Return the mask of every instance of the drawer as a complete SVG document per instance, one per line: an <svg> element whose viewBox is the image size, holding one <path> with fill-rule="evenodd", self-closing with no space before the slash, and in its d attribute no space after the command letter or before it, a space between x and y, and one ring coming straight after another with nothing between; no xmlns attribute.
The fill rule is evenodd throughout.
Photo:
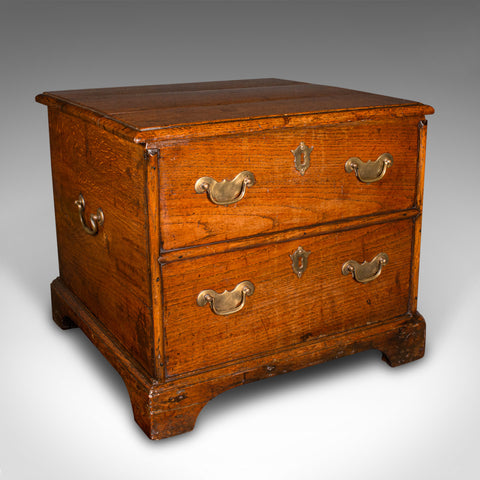
<svg viewBox="0 0 480 480"><path fill-rule="evenodd" d="M160 164L161 228L162 248L166 250L275 232L348 218L407 209L415 205L418 147L418 118L406 118L390 120L354 122L313 128L298 128L187 141L162 148ZM362 162L375 161L386 152L392 156L393 162L380 180L368 183L359 180L354 171L347 173L345 166L348 159L358 157ZM296 168L294 151L302 142L311 149L309 166L303 173ZM249 186L241 182L249 176L244 172L252 172L255 184ZM232 182L236 177L238 181L218 187L218 183L225 179ZM299 168L307 161L300 151ZM234 200L230 205L218 204Z"/></svg>
<svg viewBox="0 0 480 480"><path fill-rule="evenodd" d="M395 317L408 312L412 251L413 220L409 219L283 243L272 244L234 252L169 263L162 266L166 365L167 376L174 376L252 356L260 355L307 342L321 341L322 337ZM371 261L381 253L387 254L388 260L376 278L366 283L355 280L345 264L351 260L361 263ZM379 261L373 264L367 277L379 272ZM310 255L294 256L300 246ZM204 293L214 299L215 313ZM303 262L304 271L299 276L298 271ZM297 273L292 269L295 257L297 268ZM233 293L215 297L226 290ZM224 314L237 309L236 313ZM362 274L356 265L358 275Z"/></svg>

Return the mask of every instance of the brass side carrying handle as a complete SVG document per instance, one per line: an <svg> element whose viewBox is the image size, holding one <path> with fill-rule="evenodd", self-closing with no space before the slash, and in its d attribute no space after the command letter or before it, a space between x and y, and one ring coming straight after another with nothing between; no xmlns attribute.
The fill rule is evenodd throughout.
<svg viewBox="0 0 480 480"><path fill-rule="evenodd" d="M345 165L345 169L348 174L354 171L358 180L364 183L373 183L381 180L384 176L387 170L393 163L393 156L388 153L384 153L378 157L376 161L367 161L365 164L359 157L352 157L348 159Z"/></svg>
<svg viewBox="0 0 480 480"><path fill-rule="evenodd" d="M210 177L202 177L197 180L195 184L195 189L196 193L206 193L211 202L217 205L227 205L235 203L239 201L244 197L247 187L253 186L255 183L255 178L253 173L248 171L243 171L237 175L234 179L230 181L225 179L219 182Z"/></svg>
<svg viewBox="0 0 480 480"><path fill-rule="evenodd" d="M240 283L231 291L226 290L220 294L212 290L204 290L199 293L197 299L197 303L199 306L203 306L209 303L211 310L217 315L229 315L238 312L244 307L247 296L251 296L254 292L255 288L253 284L249 281L244 281Z"/></svg>
<svg viewBox="0 0 480 480"><path fill-rule="evenodd" d="M96 214L90 214L90 228L86 223L84 219L85 201L83 195L80 193L78 199L74 202L78 209L79 213L80 220L83 228L85 232L92 236L97 234L99 226L103 225L104 221L104 214L101 208L98 208Z"/></svg>
<svg viewBox="0 0 480 480"><path fill-rule="evenodd" d="M377 278L381 274L383 266L387 264L389 259L387 254L382 252L375 256L374 259L370 262L365 261L361 264L354 260L350 260L344 263L342 267L342 274L347 275L352 274L352 277L357 281L361 283L367 283Z"/></svg>

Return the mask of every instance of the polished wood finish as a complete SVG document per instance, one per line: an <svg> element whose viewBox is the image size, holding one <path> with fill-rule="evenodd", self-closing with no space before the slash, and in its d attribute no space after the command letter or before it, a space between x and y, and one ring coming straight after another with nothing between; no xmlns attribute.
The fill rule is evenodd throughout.
<svg viewBox="0 0 480 480"><path fill-rule="evenodd" d="M88 108L92 111L101 112L123 124L130 125L140 130L152 129L182 124L204 123L236 119L312 112L317 111L350 109L389 105L409 105L418 103L400 99L334 87L275 79L250 80L194 84L125 87L118 89L98 89L49 92L48 96L59 104L69 103Z"/></svg>
<svg viewBox="0 0 480 480"><path fill-rule="evenodd" d="M416 310L426 136L425 114L434 113L432 108L417 102L336 88L277 79L251 80L53 92L38 95L36 100L48 106L60 276L52 284L53 319L64 330L78 325L121 374L128 388L136 421L151 438L163 438L190 430L203 406L218 393L242 384L372 348L380 350L393 367L420 358L424 354L425 322ZM197 178L231 179L245 169L254 173L256 182L239 202L228 206L214 205L205 194L194 193ZM240 311L226 316L214 314L208 305L201 307L195 302L200 291L210 289L222 293L248 279L256 288ZM387 151L395 160L381 181L366 185L343 167L350 156L372 161ZM341 271L346 260L369 261L383 251L390 258L377 279L363 285ZM82 228L75 202L81 193L86 201L85 219L101 208L106 219L94 236ZM312 148L310 167L303 176L295 169L293 151L302 141ZM300 279L293 270L291 256L299 246L310 252L308 266Z"/></svg>
<svg viewBox="0 0 480 480"><path fill-rule="evenodd" d="M159 141L202 136L212 136L224 134L291 127L323 124L367 118L417 116L433 113L432 107L413 101L328 86L309 84L278 79L255 79L223 82L209 82L173 85L143 86L46 92L37 96L37 101L76 116L135 142L150 145ZM231 101L236 96L237 102Z"/></svg>
<svg viewBox="0 0 480 480"><path fill-rule="evenodd" d="M326 336L349 330L407 313L408 307L413 228L412 220L404 220L370 227L290 242L273 244L230 253L198 258L190 261L174 262L162 267L165 315L165 339L168 358L166 365L167 376L182 374L251 356L263 354L305 342L318 341ZM237 313L222 318L212 312L208 306L200 307L195 302L198 293L206 288L220 292L233 289L239 282L249 279L255 286L255 293L247 298L245 307ZM380 252L386 252L390 259L378 279L367 284L361 284L341 274L342 264L351 259L361 262L371 260ZM290 256L300 245L310 253L307 269L300 279L293 271Z"/></svg>
<svg viewBox="0 0 480 480"><path fill-rule="evenodd" d="M145 169L144 152L140 146L121 140L102 130L52 108L49 113L53 181L60 275L65 284L82 299L85 305L115 336L129 351L131 355L153 374L151 345L153 340L148 251L147 239L145 234L147 227L147 202L144 186ZM85 197L87 216L101 206L105 215L105 222L96 236L90 236L84 232L74 203L80 193Z"/></svg>
<svg viewBox="0 0 480 480"><path fill-rule="evenodd" d="M415 206L415 195L418 120L407 118L391 121L366 121L315 128L287 129L281 132L273 131L258 134L229 136L181 143L163 148L160 174L162 249L169 250L191 245L210 243L268 233L372 214L405 210ZM243 199L230 206L215 205L203 194L196 193L194 187L197 178L208 176L217 180L232 179L241 171L250 171L255 175L256 183L247 190ZM371 184L361 183L354 174L345 172L345 162L356 155L365 161L372 161L385 152L392 154L394 161L382 181ZM296 169L292 152L302 141L313 149L310 155L310 166L302 176Z"/></svg>
<svg viewBox="0 0 480 480"><path fill-rule="evenodd" d="M123 348L119 345L58 277L52 284L52 306L55 319L66 318L68 322L75 322L121 375L129 392L135 420L151 439L160 439L187 432L193 429L198 415L208 401L223 392L240 385L282 374L366 350L375 349L383 353L382 357L392 368L424 357L425 323L423 317L417 312L374 324L352 331L327 337L319 342L306 342L299 346L237 363L221 366L215 369L164 383L160 383L147 375Z"/></svg>

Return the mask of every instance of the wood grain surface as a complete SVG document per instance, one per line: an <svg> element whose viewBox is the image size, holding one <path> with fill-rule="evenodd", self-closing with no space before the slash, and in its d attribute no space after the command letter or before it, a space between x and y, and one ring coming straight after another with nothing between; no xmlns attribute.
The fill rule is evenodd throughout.
<svg viewBox="0 0 480 480"><path fill-rule="evenodd" d="M175 144L160 150L160 164L161 226L162 250L169 250L187 246L216 242L280 231L360 216L403 210L413 207L415 203L418 147L418 119L408 118L388 121L356 122L320 128L289 129L282 132L271 131L258 134L229 136ZM196 193L194 187L197 179L207 176L219 182L224 179L231 180L241 171L250 171L255 175L256 183L247 189L244 198L237 203L226 206L213 204L205 194ZM360 157L364 162L373 161L386 152L393 154L393 164L381 180L370 184L361 183L353 173L345 173L345 162L351 157ZM302 141L313 148L310 157L310 166L302 176L295 167L293 151Z"/></svg>
<svg viewBox="0 0 480 480"><path fill-rule="evenodd" d="M364 216L324 223L319 225L307 226L302 229L293 229L277 233L243 238L225 242L213 243L167 251L162 251L158 259L159 264L165 264L180 260L181 261L227 252L231 252L248 249L259 246L265 246L274 243L282 243L295 240L303 244L303 239L340 231L346 231L362 227L387 223L398 220L417 217L421 214L417 208L409 209L409 210Z"/></svg>
<svg viewBox="0 0 480 480"><path fill-rule="evenodd" d="M140 130L175 125L229 120L240 118L279 115L327 110L333 110L386 105L397 105L417 103L412 101L335 87L276 79L254 79L234 81L194 83L190 84L147 86L48 92L45 94L61 103L72 103L101 113Z"/></svg>
<svg viewBox="0 0 480 480"><path fill-rule="evenodd" d="M418 102L335 87L278 79L266 79L192 83L175 85L157 85L46 92L37 96L36 101L79 117L122 137L138 143L147 143L150 148L157 147L151 143L174 138L185 138L191 136L220 135L239 130L243 132L283 127L291 121L311 125L327 122L340 121L347 111L361 117L368 111L368 116L377 115L384 117L393 116L423 115L434 112L432 108Z"/></svg>
<svg viewBox="0 0 480 480"><path fill-rule="evenodd" d="M149 266L147 250L147 215L145 185L144 150L139 146L119 139L106 131L55 110L50 110L51 153L60 274L65 283L148 371L152 372L152 328ZM91 236L83 230L75 202L81 192L86 202L85 218L101 207L106 219L96 236Z"/></svg>
<svg viewBox="0 0 480 480"><path fill-rule="evenodd" d="M150 439L161 439L193 430L198 415L207 402L224 391L240 385L285 373L369 349L379 349L383 354L383 359L392 367L421 358L424 354L425 340L425 323L422 316L416 312L366 326L362 328L336 335L327 336L318 342L304 342L293 347L257 358L248 359L238 363L227 365L183 378L169 379L163 384L150 377L122 346L118 344L112 336L71 291L58 277L52 284L52 305L54 318L65 324L77 324L116 369L124 380L130 396L135 420Z"/></svg>
<svg viewBox="0 0 480 480"><path fill-rule="evenodd" d="M413 226L412 220L404 220L384 225L379 225L297 241L277 244L168 264L162 267L164 291L166 361L167 377L232 361L248 356L257 355L309 341L315 341L324 336L360 327L406 313L408 308ZM201 290L211 289L221 294L225 289L230 291L238 284L247 279L255 285L255 293L246 299L245 307L237 313L226 316L215 315L208 306L199 307L195 301ZM360 284L351 277L342 275L342 266L347 260L370 261L381 252L387 253L390 259L377 279L367 284ZM301 278L294 273L290 256L299 246L310 252L307 269Z"/></svg>
<svg viewBox="0 0 480 480"><path fill-rule="evenodd" d="M278 79L249 80L47 92L35 98L49 107L50 139L60 275L52 284L52 311L55 322L64 329L79 326L119 372L127 385L136 421L150 438L163 438L191 430L201 409L211 398L232 387L371 348L379 349L392 367L424 356L425 322L416 310L426 141L426 115L434 109L418 102L332 87ZM230 180L243 171L252 171L256 180L239 202L228 206L213 205L205 193L197 194L193 188L199 177ZM208 305L197 305L200 290L230 291L247 279L256 288L241 310L228 316L216 315ZM351 156L374 162L383 152L393 154L393 164L378 183L363 184L343 167ZM341 271L347 260L370 261L382 251L390 258L377 279L363 285ZM75 202L81 193L86 200L85 219L102 207L106 220L93 237L83 230ZM305 176L295 170L293 150L302 142L313 149ZM291 255L300 247L309 252L308 266L300 279L293 270Z"/></svg>

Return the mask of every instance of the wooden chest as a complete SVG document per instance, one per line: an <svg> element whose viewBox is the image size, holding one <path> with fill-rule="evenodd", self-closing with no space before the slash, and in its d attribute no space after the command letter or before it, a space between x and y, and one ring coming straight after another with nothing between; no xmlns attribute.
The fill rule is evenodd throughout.
<svg viewBox="0 0 480 480"><path fill-rule="evenodd" d="M275 79L231 81L51 92L38 95L36 100L48 107L60 275L52 284L53 319L63 328L79 326L122 376L128 388L136 421L151 438L158 439L191 430L202 407L214 396L235 386L368 349L379 349L392 367L420 358L424 354L425 322L416 310L427 115L433 113L433 108L416 102L326 86Z"/></svg>

